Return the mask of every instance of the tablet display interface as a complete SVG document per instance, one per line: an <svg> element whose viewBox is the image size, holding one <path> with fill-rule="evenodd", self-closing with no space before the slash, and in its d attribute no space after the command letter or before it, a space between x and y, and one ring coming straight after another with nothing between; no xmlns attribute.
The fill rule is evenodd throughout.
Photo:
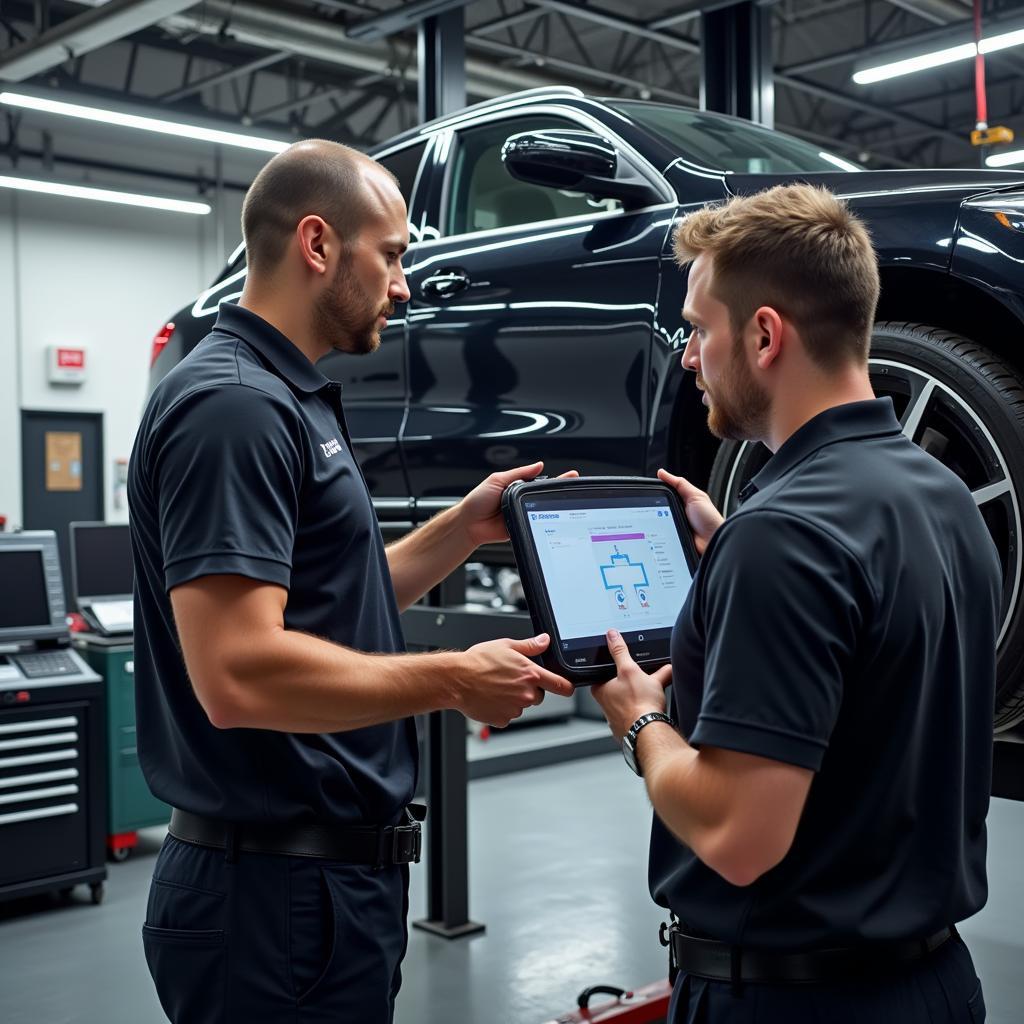
<svg viewBox="0 0 1024 1024"><path fill-rule="evenodd" d="M671 632L693 580L667 496L653 493L621 497L529 498L523 503L556 625L561 658L568 666L581 668L612 663L605 642L606 629L618 628L637 660L668 659Z"/></svg>

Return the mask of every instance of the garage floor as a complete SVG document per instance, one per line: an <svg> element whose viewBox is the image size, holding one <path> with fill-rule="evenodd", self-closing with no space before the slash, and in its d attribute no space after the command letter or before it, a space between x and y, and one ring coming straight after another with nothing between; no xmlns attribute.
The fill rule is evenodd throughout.
<svg viewBox="0 0 1024 1024"><path fill-rule="evenodd" d="M574 1006L577 991L596 982L636 987L665 977L667 967L655 933L662 913L651 904L644 885L649 814L641 783L630 775L616 753L471 783L471 913L488 927L484 936L451 943L413 930L396 1024L539 1024ZM48 896L0 906L0 1020L7 1024L155 1024L163 1020L144 963L139 934L153 858L160 842L161 830L147 830L140 849L126 864L111 864L106 900L100 908L89 905L87 889L78 888L73 905L63 907ZM962 926L984 983L990 1024L1018 1024L1024 1017L1024 871L1024 804L995 799L989 819L991 896L987 908ZM421 868L413 872L412 917L424 914L425 877Z"/></svg>

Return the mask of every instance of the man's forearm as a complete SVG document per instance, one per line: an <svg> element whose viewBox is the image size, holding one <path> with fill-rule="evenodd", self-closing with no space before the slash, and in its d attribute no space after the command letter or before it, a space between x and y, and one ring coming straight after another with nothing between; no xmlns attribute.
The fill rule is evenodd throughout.
<svg viewBox="0 0 1024 1024"><path fill-rule="evenodd" d="M406 609L444 579L468 558L475 548L462 523L459 505L433 517L429 522L387 547L387 556L394 589L400 610Z"/></svg>
<svg viewBox="0 0 1024 1024"><path fill-rule="evenodd" d="M213 723L224 728L244 727L293 732L337 732L370 726L414 715L457 706L461 653L444 652L412 655L373 655L355 651L306 634L279 628L256 642L238 645L234 651L226 653L219 666L216 707L206 707Z"/></svg>
<svg viewBox="0 0 1024 1024"><path fill-rule="evenodd" d="M696 852L721 810L707 801L708 794L696 792L695 771L697 767L698 751L692 747L668 723L654 722L641 729L637 737L637 753L652 806L665 825L684 843Z"/></svg>

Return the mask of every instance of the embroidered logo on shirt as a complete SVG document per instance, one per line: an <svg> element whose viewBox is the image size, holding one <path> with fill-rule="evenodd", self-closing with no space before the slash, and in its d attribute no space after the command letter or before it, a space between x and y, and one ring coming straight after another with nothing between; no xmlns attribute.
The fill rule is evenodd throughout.
<svg viewBox="0 0 1024 1024"><path fill-rule="evenodd" d="M332 438L327 441L319 444L325 456L330 457L341 452L341 446L339 441L335 438Z"/></svg>

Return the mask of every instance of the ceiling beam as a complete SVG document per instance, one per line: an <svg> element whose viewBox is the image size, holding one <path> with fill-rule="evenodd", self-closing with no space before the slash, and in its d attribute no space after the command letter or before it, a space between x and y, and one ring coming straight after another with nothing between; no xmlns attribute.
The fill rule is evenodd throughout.
<svg viewBox="0 0 1024 1024"><path fill-rule="evenodd" d="M966 139L943 127L921 118L892 109L886 108L864 101L860 101L844 93L788 75L776 74L775 79L777 83L844 106L909 125L919 130L931 132L933 136L940 137L961 145L967 145Z"/></svg>
<svg viewBox="0 0 1024 1024"><path fill-rule="evenodd" d="M344 66L365 72L378 73L389 68L394 76L414 83L417 79L415 48L398 37L379 42L354 41L348 38L342 25L243 0L205 0L195 11L182 13L166 20L169 26L176 29L216 36L223 30L240 42L275 50L284 50L330 64ZM519 69L505 67L492 61L468 59L466 63L467 83L475 96L494 97L515 90L551 85L551 80Z"/></svg>
<svg viewBox="0 0 1024 1024"><path fill-rule="evenodd" d="M653 29L642 23L567 0L531 0L538 6L609 28L653 41L689 53L699 52L699 45L693 41L669 34L663 29Z"/></svg>
<svg viewBox="0 0 1024 1024"><path fill-rule="evenodd" d="M842 106L898 121L920 130L928 130L963 145L966 140L941 126L896 110L875 105L844 93L808 82L790 73L776 71L774 79L778 83ZM650 91L650 95L659 95L692 105L695 99L689 96L595 68L584 67L546 55L538 54L532 55L519 48L489 40L482 40L470 35L473 45L511 56L540 59L547 65L565 70L580 77L606 81ZM636 23L613 15L601 14L601 21L606 27L632 34L645 35L636 31ZM559 0L540 0L545 6L565 8L567 14L579 14L581 9L572 4L563 3ZM674 36L678 47L692 53L700 53L700 45Z"/></svg>
<svg viewBox="0 0 1024 1024"><path fill-rule="evenodd" d="M547 54L537 53L518 47L488 39L479 39L471 35L469 39L475 47L497 54L527 60L544 67L559 69L580 79L619 85L645 93L649 96L658 96L689 106L697 106L698 97L652 84L639 81L634 78L587 66Z"/></svg>
<svg viewBox="0 0 1024 1024"><path fill-rule="evenodd" d="M971 8L960 3L956 0L887 0L887 2L922 19L938 25L945 25L963 18L971 13Z"/></svg>
<svg viewBox="0 0 1024 1024"><path fill-rule="evenodd" d="M345 86L338 86L326 89L316 87L310 92L300 97L275 104L269 107L254 112L250 115L253 121L258 121L289 114L293 112L348 93L349 89Z"/></svg>
<svg viewBox="0 0 1024 1024"><path fill-rule="evenodd" d="M172 103L197 93L206 88L226 83L226 82L255 73L291 57L291 53L279 51L227 69L198 80L183 87L156 97L157 101L163 103Z"/></svg>
<svg viewBox="0 0 1024 1024"><path fill-rule="evenodd" d="M427 18L436 16L465 6L470 0L413 0L402 4L393 9L355 23L346 27L346 36L350 39L369 41L378 40L395 33L418 28L420 22Z"/></svg>
<svg viewBox="0 0 1024 1024"><path fill-rule="evenodd" d="M935 43L934 48L942 48L943 44L953 45L964 41L965 34L973 38L973 21L969 18L874 45L867 49L863 46L855 47L788 65L780 69L782 73L800 75L839 65L853 63L867 57L881 56L890 53L904 51L909 54ZM1010 25L1017 27L1021 21L1022 8L1018 7L1000 16L985 17L984 28L989 31Z"/></svg>
<svg viewBox="0 0 1024 1024"><path fill-rule="evenodd" d="M219 31L218 18L228 19L228 31L241 41L283 49L325 61L369 71L391 66L394 76L415 79L416 67L404 68L411 50L401 39L390 39L390 50L379 43L356 45L344 37L344 28L330 23L302 17L243 0L231 4L222 0L205 0L205 19L191 14L177 15L172 22L209 34ZM564 72L583 82L604 82L693 107L696 97L619 74L467 33L467 43L475 49ZM918 130L929 130L963 147L965 140L938 124L807 81L785 70L775 72L775 82L853 110L859 110ZM467 76L472 84L504 83L507 88L526 88L554 84L551 77L506 67L492 60L467 59ZM607 26L631 34L636 24L607 14ZM699 54L699 45L679 38L679 48ZM477 95L500 95L500 91L477 90ZM393 67L396 57L403 62L403 68Z"/></svg>
<svg viewBox="0 0 1024 1024"><path fill-rule="evenodd" d="M546 13L541 7L528 7L523 10L513 14L493 19L471 27L472 32L481 34L503 30L513 27L518 24L535 19Z"/></svg>
<svg viewBox="0 0 1024 1024"><path fill-rule="evenodd" d="M0 56L0 78L10 81L19 82L47 71L69 60L121 39L166 17L174 15L193 5L195 0L110 0L105 5L91 9L59 23L37 36L9 49Z"/></svg>

